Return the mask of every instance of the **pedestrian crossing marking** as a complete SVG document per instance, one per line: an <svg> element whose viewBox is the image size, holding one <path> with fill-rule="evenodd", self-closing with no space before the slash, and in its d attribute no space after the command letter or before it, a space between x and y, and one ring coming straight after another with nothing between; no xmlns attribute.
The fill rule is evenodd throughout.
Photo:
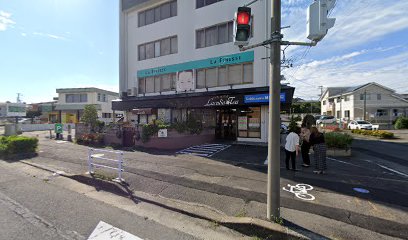
<svg viewBox="0 0 408 240"><path fill-rule="evenodd" d="M230 147L232 145L220 144L205 144L201 145L194 146L178 151L177 154L187 154L206 157L211 157L215 154L220 152Z"/></svg>

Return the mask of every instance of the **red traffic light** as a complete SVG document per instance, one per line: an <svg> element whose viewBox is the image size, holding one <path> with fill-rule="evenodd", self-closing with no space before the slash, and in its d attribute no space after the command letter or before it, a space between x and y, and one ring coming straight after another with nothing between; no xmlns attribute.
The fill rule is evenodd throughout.
<svg viewBox="0 0 408 240"><path fill-rule="evenodd" d="M237 23L241 25L248 25L250 20L250 13L246 12L238 12L237 17Z"/></svg>

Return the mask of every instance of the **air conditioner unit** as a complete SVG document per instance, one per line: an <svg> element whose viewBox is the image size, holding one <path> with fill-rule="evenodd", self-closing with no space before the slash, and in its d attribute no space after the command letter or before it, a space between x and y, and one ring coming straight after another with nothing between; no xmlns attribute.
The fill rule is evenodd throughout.
<svg viewBox="0 0 408 240"><path fill-rule="evenodd" d="M127 95L130 96L137 96L138 92L136 91L139 90L135 87L131 88L127 90Z"/></svg>

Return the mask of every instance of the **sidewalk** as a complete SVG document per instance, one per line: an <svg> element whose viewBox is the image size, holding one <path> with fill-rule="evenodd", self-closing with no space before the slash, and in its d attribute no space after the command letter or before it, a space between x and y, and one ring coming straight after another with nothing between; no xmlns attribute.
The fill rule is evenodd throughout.
<svg viewBox="0 0 408 240"><path fill-rule="evenodd" d="M307 192L316 198L312 201L305 201L286 191L281 190L281 211L286 225L295 231L315 237L345 239L393 239L391 237L408 238L407 228L408 224L407 210L408 206L407 182L395 176L384 174L380 177L380 172L364 172L352 174L349 166L333 161L329 161L329 175L314 175L311 168L297 172L289 172L284 169L281 170L281 188L302 183L312 185L314 189ZM266 167L262 165L265 158L262 147L251 147L233 146L226 152L222 152L211 159L192 156L155 155L139 152L125 152L125 169L124 178L129 185L129 189L135 193L142 193L187 205L203 207L209 211L235 217L252 217L265 219L266 211ZM82 176L87 170L87 148L67 142L58 142L47 139L39 134L40 143L39 156L27 161L29 162L64 171L72 175ZM353 191L354 186L370 189L370 194L365 195ZM227 160L232 158L241 158L233 164ZM247 153L242 155L239 149ZM254 157L256 161L249 159Z"/></svg>

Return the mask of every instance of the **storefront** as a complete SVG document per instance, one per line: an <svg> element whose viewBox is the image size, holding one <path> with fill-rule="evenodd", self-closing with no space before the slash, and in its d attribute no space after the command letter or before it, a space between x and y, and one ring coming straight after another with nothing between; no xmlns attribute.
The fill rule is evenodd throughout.
<svg viewBox="0 0 408 240"><path fill-rule="evenodd" d="M217 139L260 142L267 142L267 123L269 96L267 86L262 88L240 89L236 89L225 91L220 91L196 93L191 93L163 96L158 96L127 98L120 101L113 102L113 110L118 111L126 111L126 120L136 125L151 123L158 119L170 124L187 121L190 117L200 122L204 128L214 129L214 134ZM289 110L292 101L294 88L287 86L282 86L281 97L281 111Z"/></svg>

